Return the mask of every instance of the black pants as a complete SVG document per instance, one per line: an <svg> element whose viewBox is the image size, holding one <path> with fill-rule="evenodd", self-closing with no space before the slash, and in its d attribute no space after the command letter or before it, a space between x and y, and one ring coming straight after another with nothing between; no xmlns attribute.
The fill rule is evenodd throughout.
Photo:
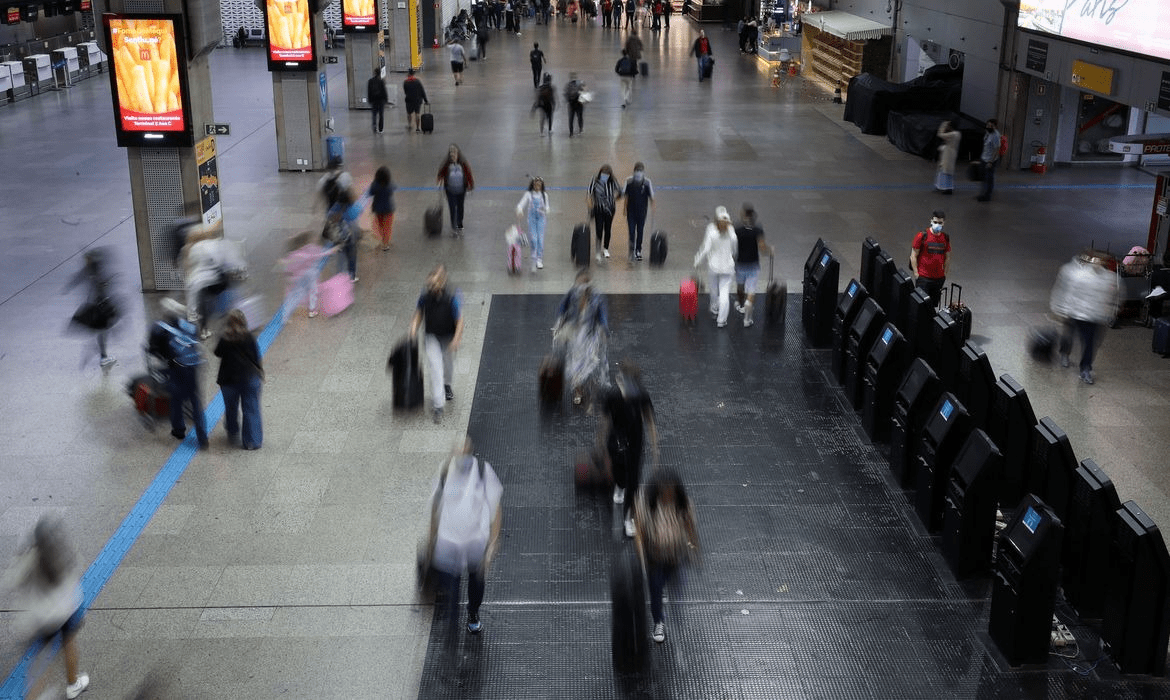
<svg viewBox="0 0 1170 700"><path fill-rule="evenodd" d="M542 69L540 65L534 63L531 67L532 67L533 78L534 88L539 88Z"/></svg>
<svg viewBox="0 0 1170 700"><path fill-rule="evenodd" d="M569 122L569 132L571 136L573 133L573 122L575 116L577 118L577 131L583 131L583 113L584 105L578 101L569 101L569 114L568 118Z"/></svg>
<svg viewBox="0 0 1170 700"><path fill-rule="evenodd" d="M375 132L382 132L384 127L384 103L371 103L372 127Z"/></svg>
<svg viewBox="0 0 1170 700"><path fill-rule="evenodd" d="M941 302L941 292L945 283L945 278L928 278L920 275L916 281L916 287L924 290L930 297L935 307L938 307Z"/></svg>
<svg viewBox="0 0 1170 700"><path fill-rule="evenodd" d="M623 518L628 519L632 517L632 511L640 482L642 443L641 439L631 440L627 443L620 442L611 434L607 446L611 461L614 480L616 486L625 489L625 496L623 506Z"/></svg>
<svg viewBox="0 0 1170 700"><path fill-rule="evenodd" d="M596 236L600 248L608 249L610 244L612 225L614 214L611 212L607 213L600 209L594 207L593 216L595 220Z"/></svg>
<svg viewBox="0 0 1170 700"><path fill-rule="evenodd" d="M450 219L452 228L456 230L461 230L463 226L465 192L455 193L446 190L446 195L449 207Z"/></svg>
<svg viewBox="0 0 1170 700"><path fill-rule="evenodd" d="M541 120L541 128L543 133L546 120L547 122L547 127L550 133L552 132L553 116L553 109L550 105L549 107L541 107L540 109L542 113Z"/></svg>

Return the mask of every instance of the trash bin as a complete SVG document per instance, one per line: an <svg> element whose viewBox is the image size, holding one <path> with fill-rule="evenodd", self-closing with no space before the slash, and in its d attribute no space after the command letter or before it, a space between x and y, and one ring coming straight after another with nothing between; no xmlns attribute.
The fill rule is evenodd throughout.
<svg viewBox="0 0 1170 700"><path fill-rule="evenodd" d="M342 136L335 135L326 137L326 147L327 161L332 161L335 159L344 162L344 140Z"/></svg>

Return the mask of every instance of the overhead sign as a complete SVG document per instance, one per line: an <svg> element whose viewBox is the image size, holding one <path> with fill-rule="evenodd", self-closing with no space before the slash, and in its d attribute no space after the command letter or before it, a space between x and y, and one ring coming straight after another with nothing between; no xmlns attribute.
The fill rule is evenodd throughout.
<svg viewBox="0 0 1170 700"><path fill-rule="evenodd" d="M1027 48L1025 62L1025 67L1030 70L1040 73L1044 73L1046 68L1049 46L1048 42L1041 41L1033 39L1029 39L1027 43Z"/></svg>
<svg viewBox="0 0 1170 700"><path fill-rule="evenodd" d="M1109 140L1109 148L1110 152L1134 155L1165 155L1170 154L1170 133L1157 134L1135 135L1117 137Z"/></svg>
<svg viewBox="0 0 1170 700"><path fill-rule="evenodd" d="M1079 60L1075 60L1072 67L1071 78L1072 84L1082 89L1088 90L1105 95L1113 95L1114 69L1089 63Z"/></svg>

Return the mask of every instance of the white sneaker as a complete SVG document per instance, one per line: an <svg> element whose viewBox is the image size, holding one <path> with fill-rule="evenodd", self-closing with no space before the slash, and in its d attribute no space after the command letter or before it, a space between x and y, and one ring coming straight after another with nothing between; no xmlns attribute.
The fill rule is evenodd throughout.
<svg viewBox="0 0 1170 700"><path fill-rule="evenodd" d="M610 253L606 247L604 250L603 248L603 253L605 258L610 258Z"/></svg>
<svg viewBox="0 0 1170 700"><path fill-rule="evenodd" d="M744 313L744 306L737 302L734 305L734 307L735 311L741 314Z"/></svg>
<svg viewBox="0 0 1170 700"><path fill-rule="evenodd" d="M666 637L665 632L665 626L663 622L659 622L654 625L652 638L657 643L663 643Z"/></svg>
<svg viewBox="0 0 1170 700"><path fill-rule="evenodd" d="M67 699L72 700L78 697L88 688L90 681L89 676L83 673L79 675L75 682L67 685L65 695Z"/></svg>
<svg viewBox="0 0 1170 700"><path fill-rule="evenodd" d="M615 504L623 504L625 496L625 489L616 485L614 489L613 500Z"/></svg>
<svg viewBox="0 0 1170 700"><path fill-rule="evenodd" d="M104 369L108 369L118 362L113 356L107 356L100 359L100 366Z"/></svg>
<svg viewBox="0 0 1170 700"><path fill-rule="evenodd" d="M543 262L541 258L538 258L536 262L536 268L539 269L543 269Z"/></svg>
<svg viewBox="0 0 1170 700"><path fill-rule="evenodd" d="M633 538L635 533L635 528L634 523L632 519L627 518L624 522L624 531L626 537Z"/></svg>

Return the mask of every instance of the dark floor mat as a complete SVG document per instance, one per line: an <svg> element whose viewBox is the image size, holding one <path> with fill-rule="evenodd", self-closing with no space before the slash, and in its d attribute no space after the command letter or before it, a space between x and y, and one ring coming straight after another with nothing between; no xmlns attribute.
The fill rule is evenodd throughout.
<svg viewBox="0 0 1170 700"><path fill-rule="evenodd" d="M806 349L799 327L799 298L790 299L787 326L744 328L734 311L727 328L718 329L706 314L693 326L680 322L673 295L611 296L610 363L630 357L639 363L658 416L661 465L679 470L695 503L704 553L702 567L686 571L668 591L666 643L653 646L643 672L615 678L610 655L609 563L615 550L629 546L620 537L620 517L608 494L584 495L575 492L572 477L573 456L593 442L597 417L570 403L542 412L537 403L536 369L547 350L558 298L547 296L494 296L469 427L477 452L493 464L505 484L503 545L488 578L483 634L450 640L440 613L433 624L419 698L882 698L1151 697L1170 691L1163 679L1119 677L1108 660L1093 666L1099 654L1091 630L1074 630L1084 648L1077 660L1051 657L1047 669L1007 669L986 635L989 586L985 581L957 583L900 490L892 487L884 457L864 439L859 423L828 376L829 352Z"/></svg>

